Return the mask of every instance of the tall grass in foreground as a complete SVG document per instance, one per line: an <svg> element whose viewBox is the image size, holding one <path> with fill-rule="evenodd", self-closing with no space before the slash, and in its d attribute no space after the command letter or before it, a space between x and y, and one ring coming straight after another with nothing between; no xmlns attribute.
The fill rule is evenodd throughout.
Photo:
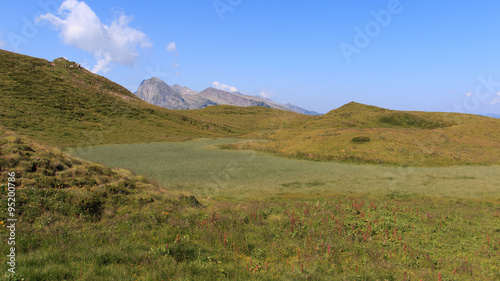
<svg viewBox="0 0 500 281"><path fill-rule="evenodd" d="M36 216L31 224L23 218L19 232L18 251L19 278L30 280L236 280L437 280L439 275L444 280L497 280L500 276L500 217L498 205L491 202L471 200L451 200L424 198L393 199L386 197L335 195L304 200L284 197L265 202L239 202L201 200L201 206L197 200L184 196L179 197L158 190L129 194L116 194L108 193L103 214L99 221L92 221L84 218L63 216L48 200L42 202L43 214ZM39 200L38 194L21 192L25 202ZM0 250L5 253L7 247L4 243ZM3 240L8 232L2 231Z"/></svg>

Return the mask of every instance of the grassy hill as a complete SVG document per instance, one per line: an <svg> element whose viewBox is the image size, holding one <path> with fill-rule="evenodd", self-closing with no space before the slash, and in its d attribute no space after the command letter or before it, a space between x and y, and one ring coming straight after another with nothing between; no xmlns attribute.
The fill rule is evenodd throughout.
<svg viewBox="0 0 500 281"><path fill-rule="evenodd" d="M182 114L201 120L208 122L215 122L226 126L238 128L241 132L248 133L252 133L258 131L268 131L290 126L295 123L300 121L307 120L311 116L265 107L252 106L250 107L241 107L226 105L218 105L214 106L210 106L202 109L190 110L182 110Z"/></svg>
<svg viewBox="0 0 500 281"><path fill-rule="evenodd" d="M82 146L106 143L117 143L183 140L194 137L232 135L240 133L235 128L197 120L172 111L151 105L141 100L121 86L82 68L77 67L75 63L62 58L54 60L53 65L48 61L0 50L0 102L1 106L0 123L8 128L50 144L65 146Z"/></svg>
<svg viewBox="0 0 500 281"><path fill-rule="evenodd" d="M249 132L239 136L245 138L270 140L267 142L243 143L226 146L227 148L248 149L270 152L284 156L315 160L412 166L443 166L477 164L500 164L500 120L476 115L453 113L396 111L352 102L321 116L310 116L257 107L243 108L228 106L214 106L199 110L184 111L185 115L202 120L239 128L241 132Z"/></svg>
<svg viewBox="0 0 500 281"><path fill-rule="evenodd" d="M324 115L293 120L277 130L255 132L247 137L270 139L270 142L249 143L233 145L233 148L246 149L253 149L272 152L280 155L315 160L401 165L426 166L442 166L470 164L500 164L500 120L492 118L473 115L453 113L396 111L355 103L349 103Z"/></svg>

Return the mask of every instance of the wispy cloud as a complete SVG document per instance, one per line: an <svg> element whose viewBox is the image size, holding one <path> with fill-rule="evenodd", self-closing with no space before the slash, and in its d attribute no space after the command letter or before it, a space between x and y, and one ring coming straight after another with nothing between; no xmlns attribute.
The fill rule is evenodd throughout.
<svg viewBox="0 0 500 281"><path fill-rule="evenodd" d="M490 105L492 105L500 103L500 92L498 92L496 96L497 97L493 99L490 103Z"/></svg>
<svg viewBox="0 0 500 281"><path fill-rule="evenodd" d="M137 50L139 46L144 48L153 46L148 37L142 32L129 26L134 17L122 14L109 25L105 25L95 13L84 1L72 0L66 0L61 5L56 15L49 13L37 17L37 22L43 21L47 21L51 24L53 28L60 31L59 35L65 44L76 47L93 54L97 62L92 70L95 74L101 72L105 73L110 70L109 63L115 63L128 66L133 66L139 54Z"/></svg>
<svg viewBox="0 0 500 281"><path fill-rule="evenodd" d="M166 50L170 53L175 53L173 54L177 55L177 51L176 44L175 42L171 42L167 45Z"/></svg>
<svg viewBox="0 0 500 281"><path fill-rule="evenodd" d="M0 48L4 48L6 45L5 40L4 42L0 36Z"/></svg>
<svg viewBox="0 0 500 281"><path fill-rule="evenodd" d="M260 96L264 98L269 99L275 96L274 92L270 90L264 89L260 92Z"/></svg>
<svg viewBox="0 0 500 281"><path fill-rule="evenodd" d="M468 92L464 94L467 96L468 97L472 96L472 92Z"/></svg>
<svg viewBox="0 0 500 281"><path fill-rule="evenodd" d="M212 83L213 87L220 90L231 92L236 92L238 91L236 87L235 87L220 83L220 82L215 81L213 82Z"/></svg>

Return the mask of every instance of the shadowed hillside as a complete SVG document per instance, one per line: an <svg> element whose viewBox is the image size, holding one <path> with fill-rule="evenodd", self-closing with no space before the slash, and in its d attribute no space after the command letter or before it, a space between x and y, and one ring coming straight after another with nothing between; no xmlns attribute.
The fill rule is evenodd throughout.
<svg viewBox="0 0 500 281"><path fill-rule="evenodd" d="M105 208L104 204L108 195L141 193L137 189L152 189L158 186L142 176L135 176L129 171L121 169L113 169L68 155L53 147L41 144L27 137L19 135L0 126L0 180L2 184L6 183L11 173L15 173L14 180L17 191L17 215L22 215L22 221L29 223L43 219L44 216L51 215L53 220L66 219L72 216L86 217L91 220L99 220ZM7 201L6 197L2 195L1 201Z"/></svg>

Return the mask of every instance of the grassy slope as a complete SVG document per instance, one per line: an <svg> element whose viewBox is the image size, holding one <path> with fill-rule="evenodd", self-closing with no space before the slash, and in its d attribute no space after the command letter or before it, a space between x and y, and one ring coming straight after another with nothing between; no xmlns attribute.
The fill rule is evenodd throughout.
<svg viewBox="0 0 500 281"><path fill-rule="evenodd" d="M83 69L65 67L74 63L62 59L54 61L57 67L52 68L49 61L0 50L0 102L2 109L0 113L0 123L10 129L48 143L63 146L84 146L105 143L118 143L181 140L194 137L231 135L239 133L233 128L190 118L173 111L151 105L141 100L121 86Z"/></svg>
<svg viewBox="0 0 500 281"><path fill-rule="evenodd" d="M197 202L190 197L159 188L157 184L141 176L135 176L129 171L121 169L110 169L104 166L64 154L57 148L45 145L0 126L0 189L6 191L10 173L15 172L15 184L16 244L16 275L6 280L137 280L137 275L148 275L150 279L156 279L163 273L155 270L145 249L153 241L148 238L137 239L135 232L131 230L132 222L138 220L145 223L135 224L140 228L144 226L141 235L154 235L151 226L157 221L163 229L166 221L165 210L180 213ZM0 238L6 242L9 236L7 208L2 208L0 215ZM1 192L0 200L1 206L7 206L8 200L6 192ZM10 246L3 242L0 247L0 252L9 253ZM8 272L5 263L1 268L3 272ZM147 265L141 270L141 264Z"/></svg>
<svg viewBox="0 0 500 281"><path fill-rule="evenodd" d="M210 106L203 109L191 110L186 110L178 111L188 116L209 122L214 122L228 126L239 128L243 133L252 133L256 131L271 131L275 129L283 128L284 126L309 119L309 116L292 112L262 107L240 107L224 105L218 105L216 106Z"/></svg>
<svg viewBox="0 0 500 281"><path fill-rule="evenodd" d="M268 132L255 132L248 137L272 139L269 143L241 144L234 147L274 152L282 155L317 160L331 160L345 162L379 163L418 166L433 166L469 164L500 164L500 120L492 118L456 113L411 112L394 111L355 103L351 103L322 116L310 117L301 121L287 124L281 129ZM356 142L352 140L358 136L370 139L366 142Z"/></svg>

